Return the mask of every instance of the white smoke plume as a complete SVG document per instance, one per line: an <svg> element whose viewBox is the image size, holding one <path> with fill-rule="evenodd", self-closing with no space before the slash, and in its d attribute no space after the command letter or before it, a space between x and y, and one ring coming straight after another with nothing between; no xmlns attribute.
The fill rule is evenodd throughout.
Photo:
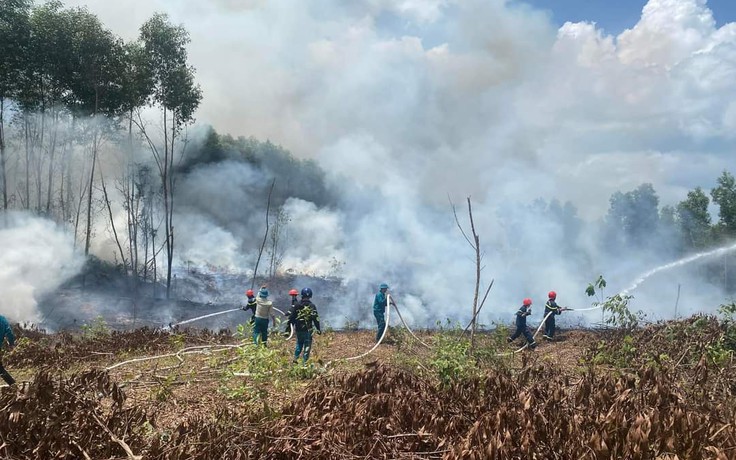
<svg viewBox="0 0 736 460"><path fill-rule="evenodd" d="M61 284L78 273L82 267L84 259L74 250L73 241L70 235L51 221L23 213L0 213L0 312L13 322L37 322L42 319L37 306L40 299L57 289Z"/></svg>
<svg viewBox="0 0 736 460"><path fill-rule="evenodd" d="M338 202L325 208L294 199L285 204L291 218L285 266L300 271L335 270L355 289L346 303L355 306L353 315L370 322L369 304L378 282L390 283L398 300L404 299L411 319L425 326L447 316L466 321L474 282L473 253L456 228L446 197L451 197L466 228L465 196L473 196L475 222L485 252L483 281L497 280L481 321L508 318L522 298L530 296L539 308L551 288L559 292L562 305L588 306L583 288L601 272L608 278L610 295L655 265L671 261L664 255L645 253L605 259L597 248L594 222L605 214L611 194L652 182L663 204L676 204L694 186L711 187L723 169L736 170L736 120L736 24L717 26L705 0L649 0L638 22L616 36L608 35L591 23L568 23L557 29L545 14L519 2L499 0L309 2L131 0L121 7L105 0L72 0L67 4L85 4L118 33L132 39L141 23L155 11L167 12L191 32L190 56L205 96L197 118L223 132L274 140L299 157L317 159ZM177 234L180 257L245 270L250 268L262 234L265 197L274 171L262 177L247 166L228 163L198 168L178 184L185 206L178 209ZM673 304L678 283L683 286L678 311L714 308L724 297L719 289L698 282L697 266L657 276L640 287L634 307L667 317L659 303ZM574 240L530 204L539 197L573 202L586 225ZM587 250L587 258L571 259L569 247Z"/></svg>

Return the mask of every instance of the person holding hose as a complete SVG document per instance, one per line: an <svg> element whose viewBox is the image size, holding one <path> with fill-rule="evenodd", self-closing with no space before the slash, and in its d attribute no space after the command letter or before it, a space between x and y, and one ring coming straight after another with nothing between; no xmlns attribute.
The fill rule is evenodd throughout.
<svg viewBox="0 0 736 460"><path fill-rule="evenodd" d="M379 287L379 292L376 294L373 305L373 311L377 324L376 343L380 340L386 328L385 313L387 305L387 293L389 286L385 283L381 283Z"/></svg>
<svg viewBox="0 0 736 460"><path fill-rule="evenodd" d="M289 318L288 323L295 327L297 343L295 349L293 362L297 364L300 354L302 354L303 363L306 364L311 352L313 330L321 335L321 329L317 309L315 305L311 300L313 293L309 287L301 289L301 301L292 308Z"/></svg>
<svg viewBox="0 0 736 460"><path fill-rule="evenodd" d="M264 285L259 291L258 297L256 300L255 319L253 333L253 342L257 346L259 337L263 345L266 346L268 337L268 328L269 320L273 315L273 303L268 299L269 291Z"/></svg>
<svg viewBox="0 0 736 460"><path fill-rule="evenodd" d="M290 317L292 312L294 311L295 307L300 301L296 298L299 294L297 290L292 288L289 292L291 298L290 309L285 312L285 316L287 321L283 335L285 337L290 337L290 330L291 324L288 320Z"/></svg>
<svg viewBox="0 0 736 460"><path fill-rule="evenodd" d="M531 309L532 301L530 298L525 298L521 307L516 313L516 330L513 335L507 338L507 342L510 343L523 334L530 348L534 349L537 345L526 323L527 319L532 313Z"/></svg>
<svg viewBox="0 0 736 460"><path fill-rule="evenodd" d="M556 297L557 295L555 291L550 291L548 294L548 300L545 305L544 316L546 318L545 323L545 330L543 338L550 341L554 340L555 330L555 316L560 315L563 309L556 303Z"/></svg>
<svg viewBox="0 0 736 460"><path fill-rule="evenodd" d="M251 317L249 323L252 327L255 323L255 315L257 302L254 293L253 289L248 289L246 292L247 299L247 304L241 308L244 311L251 311Z"/></svg>

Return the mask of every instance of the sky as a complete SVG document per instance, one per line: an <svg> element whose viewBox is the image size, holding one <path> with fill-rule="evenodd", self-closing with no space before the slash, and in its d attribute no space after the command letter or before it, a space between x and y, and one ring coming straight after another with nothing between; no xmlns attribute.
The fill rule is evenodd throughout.
<svg viewBox="0 0 736 460"><path fill-rule="evenodd" d="M557 26L561 26L566 22L593 22L606 33L617 35L637 22L641 14L642 9L647 2L646 0L618 0L614 1L606 0L524 0L524 3L549 12L552 20ZM718 26L736 20L736 3L731 0L708 0L707 5L712 12Z"/></svg>
<svg viewBox="0 0 736 460"><path fill-rule="evenodd" d="M155 11L165 12L191 32L190 57L205 95L196 118L222 132L268 139L358 182L364 182L356 167L379 173L370 161L385 161L394 170L412 172L408 179L434 203L445 203L447 194L486 197L489 183L496 184L493 194L514 194L530 200L551 196L575 202L584 218L595 219L605 213L610 195L651 181L665 204L676 204L694 186L712 187L722 169L735 166L733 156L736 103L729 102L736 91L734 55L736 27L732 22L734 10L726 1L684 0L554 2L552 10L541 0L524 4L516 1L370 0L346 3L330 0L307 2L250 0L246 1L144 0L111 3L105 0L67 0L68 5L85 5L115 32L127 39L134 38L140 25Z"/></svg>
<svg viewBox="0 0 736 460"><path fill-rule="evenodd" d="M610 194L652 182L662 204L677 204L696 185L709 190L724 169L736 171L736 27L733 8L724 1L680 0L556 2L551 10L539 0L527 3L499 0L316 0L308 2L297 0L126 0L67 0L67 5L85 5L118 35L134 39L141 24L156 11L165 12L190 32L189 58L205 96L196 115L199 124L211 124L220 132L269 139L301 157L314 159L326 172L328 182L341 201L335 209L316 209L312 203L295 200L289 203L290 212L313 225L298 234L303 264L318 256L345 259L345 278L375 283L387 280L415 296L413 316L425 322L438 312L426 308L430 299L452 299L457 292L471 292L472 267L448 209L448 196L457 204L472 196L477 226L488 251L486 262L497 282L496 300L510 306L528 290L574 292L587 302L580 287L591 278L561 252L560 231L537 215L514 211L539 198L573 202L582 218L592 223L606 214ZM243 235L195 214L178 216L179 254L222 254L222 260L237 260L221 250L236 247ZM608 285L624 288L640 273L663 261L656 258L604 261L608 273L619 273ZM217 165L187 178L194 190L212 189L221 173L243 178L253 173ZM590 246L591 260L597 260L592 235L577 244ZM692 291L720 294L689 281ZM714 306L718 300L699 298L693 304ZM649 284L653 300L665 287Z"/></svg>

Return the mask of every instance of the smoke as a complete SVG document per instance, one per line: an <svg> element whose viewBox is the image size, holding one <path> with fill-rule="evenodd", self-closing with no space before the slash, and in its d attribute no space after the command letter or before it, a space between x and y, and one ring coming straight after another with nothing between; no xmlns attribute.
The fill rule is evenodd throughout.
<svg viewBox="0 0 736 460"><path fill-rule="evenodd" d="M324 187L334 199L328 204L299 195L282 201L289 221L285 226L283 270L343 278L351 318L370 322L370 303L377 284L386 281L408 311L407 319L424 326L446 317L468 320L475 275L474 254L455 224L447 197L452 198L465 231L469 232L465 197L472 196L475 224L484 254L483 282L496 281L480 321L485 323L510 317L521 298L532 297L538 307L550 289L558 291L562 305L588 306L585 286L602 272L609 281L609 295L628 286L639 274L669 259L661 254L631 250L611 255L600 250L597 222L606 212L611 194L652 182L662 205L678 203L693 186L711 187L722 170L736 168L732 153L736 123L736 23L717 27L705 0L649 0L638 22L616 36L606 34L592 23L568 23L557 29L546 15L519 2L496 0L382 2L205 2L164 0L127 2L124 14L107 0L74 0L70 4L85 3L118 33L132 39L138 26L155 10L165 11L192 33L190 56L205 96L197 118L221 131L273 140L299 157L316 160L327 176L314 187ZM272 178L280 185L295 179L278 166L267 170L239 160L196 166L179 183L176 231L180 262L207 263L244 271L251 269L263 235L266 198ZM682 286L678 310L713 309L724 296L721 290L702 283L698 265L651 278L636 293L634 307L665 316L661 292L674 293ZM551 199L572 203L577 211L564 219L550 217ZM580 320L598 320L597 311ZM543 207L531 204L544 197Z"/></svg>
<svg viewBox="0 0 736 460"><path fill-rule="evenodd" d="M49 220L22 213L0 213L0 312L12 321L38 322L41 318L37 307L39 299L55 290L65 281L77 274L82 269L83 259L74 249L72 240L68 233Z"/></svg>

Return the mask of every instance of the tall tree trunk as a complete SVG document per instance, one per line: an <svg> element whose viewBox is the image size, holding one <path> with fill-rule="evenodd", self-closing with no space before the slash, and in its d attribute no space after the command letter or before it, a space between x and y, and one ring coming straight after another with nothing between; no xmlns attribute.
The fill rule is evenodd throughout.
<svg viewBox="0 0 736 460"><path fill-rule="evenodd" d="M8 205L7 181L6 164L6 150L4 128L4 96L0 96L0 173L2 181L3 209L8 210Z"/></svg>
<svg viewBox="0 0 736 460"><path fill-rule="evenodd" d="M98 146L97 129L95 126L95 130L93 140L92 164L87 193L87 221L85 247L85 255L89 254L90 243L91 239L91 211L93 188L96 165L97 154Z"/></svg>
<svg viewBox="0 0 736 460"><path fill-rule="evenodd" d="M46 109L44 105L41 112L41 128L39 142L39 152L35 166L36 170L36 194L37 192L36 201L37 203L36 208L37 212L40 212L42 208L42 190L43 152L45 136L46 120Z"/></svg>
<svg viewBox="0 0 736 460"><path fill-rule="evenodd" d="M26 162L25 179L25 195L26 199L25 203L25 207L27 210L30 209L30 174L31 164L30 160L31 156L30 127L30 120L29 122L30 113L26 111L24 114L24 128L25 158Z"/></svg>
<svg viewBox="0 0 736 460"><path fill-rule="evenodd" d="M103 192L103 194L112 230L115 241L121 256L121 259L124 269L127 267L127 262L125 257L125 253L120 242L116 229L114 221L114 216L111 208L111 204L107 192L103 174L100 175L100 180Z"/></svg>
<svg viewBox="0 0 736 460"><path fill-rule="evenodd" d="M476 280L474 292L473 307L472 309L473 313L471 331L471 343L470 348L472 353L475 347L475 336L477 321L477 313L480 283L481 257L479 239L474 226L474 222L470 197L467 198L469 217L474 244L476 259Z"/></svg>
<svg viewBox="0 0 736 460"><path fill-rule="evenodd" d="M49 150L48 184L46 210L46 214L49 215L51 210L52 196L53 183L54 161L56 151L59 117L58 110L54 110L53 114L54 125L51 143Z"/></svg>
<svg viewBox="0 0 736 460"><path fill-rule="evenodd" d="M170 261L172 257L171 236L171 229L169 225L170 199L169 178L169 159L170 155L169 144L169 137L167 123L167 111L164 107L163 111L164 151L164 161L162 183L163 181L164 209L165 213L164 217L165 229L165 245L167 252L166 294L166 298L170 299L171 279L171 265Z"/></svg>

